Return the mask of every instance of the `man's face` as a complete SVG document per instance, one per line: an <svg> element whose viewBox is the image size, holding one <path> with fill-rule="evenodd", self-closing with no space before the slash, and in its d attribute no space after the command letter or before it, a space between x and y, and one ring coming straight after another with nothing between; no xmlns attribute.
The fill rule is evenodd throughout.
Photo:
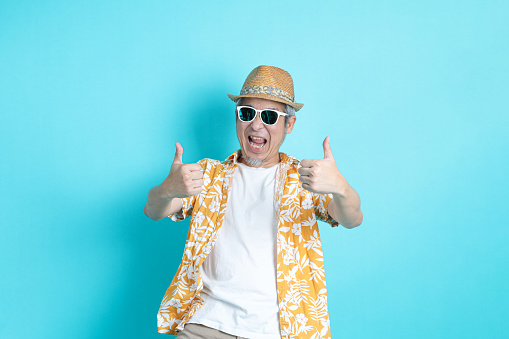
<svg viewBox="0 0 509 339"><path fill-rule="evenodd" d="M295 116L289 117L288 125L285 129L285 116L280 116L277 123L273 125L265 125L261 119L260 114L257 114L254 120L250 122L243 122L236 118L236 129L242 152L241 162L249 165L246 158L262 162L261 167L271 167L279 162L279 149L283 142L287 133L292 131L296 118ZM249 106L258 110L271 109L284 112L285 104L274 101L258 98L242 98L241 106Z"/></svg>

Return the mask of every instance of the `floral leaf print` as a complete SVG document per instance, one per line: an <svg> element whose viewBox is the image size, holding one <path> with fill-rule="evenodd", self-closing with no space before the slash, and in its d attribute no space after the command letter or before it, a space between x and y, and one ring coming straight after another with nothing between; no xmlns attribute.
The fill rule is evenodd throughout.
<svg viewBox="0 0 509 339"><path fill-rule="evenodd" d="M310 313L308 313L313 320L320 321L327 315L327 305L323 298L314 298L310 297L308 300L309 312Z"/></svg>
<svg viewBox="0 0 509 339"><path fill-rule="evenodd" d="M327 214L327 205L332 200L332 195L316 194L304 190L299 179L298 170L300 164L298 160L280 152L280 161L276 178L275 209L278 214L277 237L277 260L276 271L281 330L281 337L287 339L330 339L323 258L317 220L325 221L333 226L339 225ZM181 263L176 274L162 301L158 316L158 332L169 334L177 334L195 312L204 302L200 294L203 288L203 284L200 274L200 266L211 251L218 236L218 232L223 223L228 203L230 184L236 168L237 152L222 162L205 158L198 163L202 166L204 176L204 188L200 194L182 200L182 211L169 216L173 220L181 220L191 216L191 223Z"/></svg>
<svg viewBox="0 0 509 339"><path fill-rule="evenodd" d="M307 256L307 255L304 254L300 260L301 261L297 261L297 266L300 271L303 272L306 270L310 263L310 261Z"/></svg>
<svg viewBox="0 0 509 339"><path fill-rule="evenodd" d="M312 249L320 255L324 255L323 254L321 250L321 242L317 231L315 230L313 233L313 235L310 240L308 240L304 246L307 250Z"/></svg>
<svg viewBox="0 0 509 339"><path fill-rule="evenodd" d="M310 262L311 274L311 279L314 281L321 282L325 282L324 268L323 264L322 266L319 266L312 262Z"/></svg>

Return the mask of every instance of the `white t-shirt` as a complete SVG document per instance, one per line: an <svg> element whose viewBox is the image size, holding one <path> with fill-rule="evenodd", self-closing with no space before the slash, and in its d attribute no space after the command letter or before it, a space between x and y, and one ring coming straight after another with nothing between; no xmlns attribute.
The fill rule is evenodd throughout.
<svg viewBox="0 0 509 339"><path fill-rule="evenodd" d="M277 223L274 204L275 181L277 165L267 168L255 168L239 163L233 178L224 224L219 231L217 241L201 267L201 271L204 287L200 295L205 300L204 305L190 318L189 323L197 323L240 337L259 339L281 339L280 330L276 275L276 243Z"/></svg>

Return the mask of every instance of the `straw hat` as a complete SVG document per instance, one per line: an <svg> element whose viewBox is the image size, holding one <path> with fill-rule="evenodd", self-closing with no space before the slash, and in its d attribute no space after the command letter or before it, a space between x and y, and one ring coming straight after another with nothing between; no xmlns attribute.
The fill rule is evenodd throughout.
<svg viewBox="0 0 509 339"><path fill-rule="evenodd" d="M239 95L228 94L229 98L234 101L236 101L240 98L249 97L261 98L275 101L290 105L297 111L301 109L304 105L295 102L294 94L293 81L289 73L277 67L271 66L258 66L250 73L246 79Z"/></svg>

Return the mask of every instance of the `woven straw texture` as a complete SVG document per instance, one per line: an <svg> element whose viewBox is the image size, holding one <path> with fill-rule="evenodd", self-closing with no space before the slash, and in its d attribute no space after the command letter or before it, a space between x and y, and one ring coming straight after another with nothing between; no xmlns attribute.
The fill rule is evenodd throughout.
<svg viewBox="0 0 509 339"><path fill-rule="evenodd" d="M288 72L280 68L272 66L266 66L262 65L253 69L246 79L242 88L240 95L227 94L233 101L237 101L239 98L248 97L254 97L266 99L284 103L294 107L298 111L304 104L296 103L294 99L294 89L292 77Z"/></svg>

